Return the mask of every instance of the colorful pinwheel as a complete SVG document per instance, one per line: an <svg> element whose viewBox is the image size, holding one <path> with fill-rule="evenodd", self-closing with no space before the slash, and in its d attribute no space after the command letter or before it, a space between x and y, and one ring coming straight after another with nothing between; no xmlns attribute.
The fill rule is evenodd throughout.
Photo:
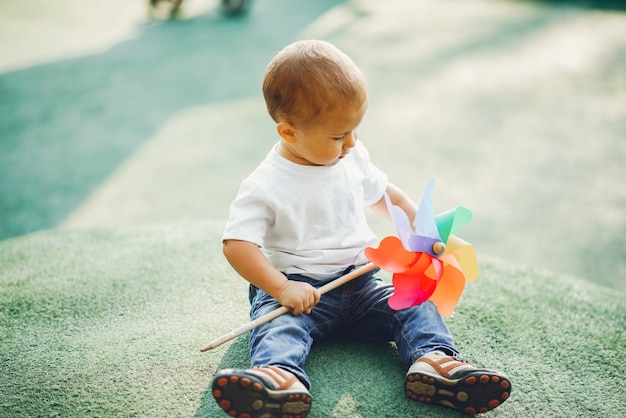
<svg viewBox="0 0 626 418"><path fill-rule="evenodd" d="M370 247L365 250L366 257L378 266L393 273L392 282L395 290L388 303L395 310L405 309L422 303L428 300L433 302L442 316L451 316L459 300L466 281L475 281L478 276L478 268L474 246L455 236L460 226L469 223L472 217L471 211L460 206L435 216L432 194L435 182L434 177L428 182L413 223L414 228L411 227L407 215L398 207L392 204L388 195L385 196L388 209L397 231L398 237L390 236L384 238L376 249Z"/></svg>

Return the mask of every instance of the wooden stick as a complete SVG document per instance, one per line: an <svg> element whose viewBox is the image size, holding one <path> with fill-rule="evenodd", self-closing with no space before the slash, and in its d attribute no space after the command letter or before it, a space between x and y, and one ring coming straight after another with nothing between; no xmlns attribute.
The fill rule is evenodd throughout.
<svg viewBox="0 0 626 418"><path fill-rule="evenodd" d="M289 308L282 306L242 326L235 329L212 341L206 346L199 351L205 352L215 348L245 333L286 313L289 312ZM326 284L318 289L321 295L322 295L364 274L376 268L376 264L369 263L344 275Z"/></svg>

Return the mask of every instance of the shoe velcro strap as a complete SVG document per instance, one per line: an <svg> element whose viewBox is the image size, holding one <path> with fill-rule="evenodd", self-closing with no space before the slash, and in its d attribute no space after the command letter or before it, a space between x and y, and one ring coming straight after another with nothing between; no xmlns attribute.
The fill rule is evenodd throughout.
<svg viewBox="0 0 626 418"><path fill-rule="evenodd" d="M276 389L283 390L289 389L292 385L299 380L292 374L277 367L273 366L268 366L260 368L262 367L253 368L254 371L262 373L268 376L276 385Z"/></svg>

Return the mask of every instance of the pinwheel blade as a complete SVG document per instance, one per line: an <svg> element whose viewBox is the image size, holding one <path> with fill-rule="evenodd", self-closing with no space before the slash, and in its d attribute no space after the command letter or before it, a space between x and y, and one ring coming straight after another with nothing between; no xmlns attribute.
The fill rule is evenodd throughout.
<svg viewBox="0 0 626 418"><path fill-rule="evenodd" d="M413 233L410 224L409 220L405 212L399 207L392 204L388 194L386 192L384 195L388 211L396 229L398 236L404 247L408 251L412 251L409 247L409 242L410 238Z"/></svg>
<svg viewBox="0 0 626 418"><path fill-rule="evenodd" d="M444 268L444 272L429 300L435 304L440 315L447 317L452 315L464 289L465 279L461 271L449 265Z"/></svg>
<svg viewBox="0 0 626 418"><path fill-rule="evenodd" d="M467 224L472 220L472 212L468 209L459 206L437 215L434 219L436 224L442 241L446 244L450 235L454 235L457 233L460 226Z"/></svg>
<svg viewBox="0 0 626 418"><path fill-rule="evenodd" d="M413 224L415 228L415 234L432 238L440 241L440 235L436 222L435 224L434 207L434 203L432 197L432 191L435 185L435 177L432 177L427 184L418 208Z"/></svg>
<svg viewBox="0 0 626 418"><path fill-rule="evenodd" d="M365 249L364 253L367 258L379 267L385 270L393 273L400 272L404 272L409 269L416 258L416 254L406 250L398 237L388 236L381 241L378 248L369 247Z"/></svg>
<svg viewBox="0 0 626 418"><path fill-rule="evenodd" d="M394 293L390 298L388 302L389 306L395 310L402 310L422 303L429 299L437 287L437 281L429 278L423 274L409 274L397 273L393 275L392 281L394 288Z"/></svg>
<svg viewBox="0 0 626 418"><path fill-rule="evenodd" d="M446 248L446 253L443 255L452 254L458 263L458 267L463 273L466 281L473 282L479 277L479 269L475 249L473 245L454 235L450 235Z"/></svg>
<svg viewBox="0 0 626 418"><path fill-rule="evenodd" d="M426 252L433 256L438 256L433 249L433 245L440 241L439 235L436 231L436 226L434 223L434 218L432 218L435 232L433 237L414 233L411 227L406 213L399 207L391 203L389 196L385 192L385 197L389 213L395 226L399 238L405 250L413 252Z"/></svg>

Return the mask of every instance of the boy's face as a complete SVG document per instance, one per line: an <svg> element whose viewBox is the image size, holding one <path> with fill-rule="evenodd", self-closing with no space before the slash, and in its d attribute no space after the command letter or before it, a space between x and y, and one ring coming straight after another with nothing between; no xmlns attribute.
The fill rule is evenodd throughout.
<svg viewBox="0 0 626 418"><path fill-rule="evenodd" d="M277 128L282 140L278 150L281 155L291 161L301 165L332 166L336 164L349 153L350 149L354 147L358 138L357 130L365 113L367 106L367 102L362 103L364 104L340 107L315 125L304 129L296 127L286 122L279 123Z"/></svg>

